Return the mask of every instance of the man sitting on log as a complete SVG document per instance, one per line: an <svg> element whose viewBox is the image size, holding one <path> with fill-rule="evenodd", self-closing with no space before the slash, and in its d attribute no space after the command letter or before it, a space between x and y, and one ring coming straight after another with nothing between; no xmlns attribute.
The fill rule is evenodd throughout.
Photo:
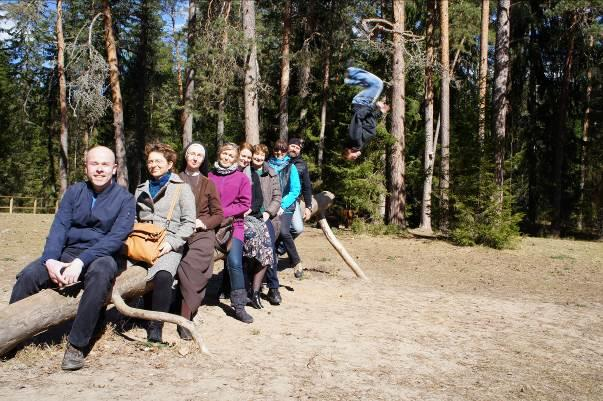
<svg viewBox="0 0 603 401"><path fill-rule="evenodd" d="M135 201L133 196L124 188L116 183L113 179L117 167L114 154L108 147L96 146L89 150L85 158L85 170L88 181L74 184L67 188L49 232L42 257L31 263L17 275L17 281L11 294L10 303L16 302L47 288L65 287L80 281L84 282L84 288L75 319L68 337L68 341L61 367L65 370L78 370L84 366L84 353L88 347L106 300L118 271L118 258L124 241L132 229L135 217Z"/></svg>

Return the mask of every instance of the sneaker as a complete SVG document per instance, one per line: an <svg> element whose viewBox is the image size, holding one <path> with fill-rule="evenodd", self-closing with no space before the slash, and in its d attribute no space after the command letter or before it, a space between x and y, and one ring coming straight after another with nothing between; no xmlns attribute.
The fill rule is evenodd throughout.
<svg viewBox="0 0 603 401"><path fill-rule="evenodd" d="M268 290L267 297L268 300L271 305L280 305L282 301L282 299L278 288L271 288Z"/></svg>
<svg viewBox="0 0 603 401"><path fill-rule="evenodd" d="M61 367L64 370L73 371L81 369L84 365L84 355L82 351L68 342L67 345Z"/></svg>
<svg viewBox="0 0 603 401"><path fill-rule="evenodd" d="M303 266L301 262L300 262L292 268L294 269L294 274L295 278L300 279L303 277Z"/></svg>

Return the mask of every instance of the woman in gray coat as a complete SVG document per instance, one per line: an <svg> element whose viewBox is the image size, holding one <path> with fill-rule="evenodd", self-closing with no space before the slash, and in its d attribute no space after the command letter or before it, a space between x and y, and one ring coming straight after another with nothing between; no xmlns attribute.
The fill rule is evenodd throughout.
<svg viewBox="0 0 603 401"><path fill-rule="evenodd" d="M137 206L137 221L152 223L166 228L167 232L165 240L161 247L160 256L154 264L148 268L147 281L153 281L153 292L145 298L145 305L155 311L168 312L171 302L173 280L182 256L183 248L189 236L193 233L195 226L195 199L191 189L180 177L171 172L178 155L168 144L154 143L145 147L146 160L150 179L139 185L136 190L135 195ZM147 340L154 342L162 342L163 322L151 321L148 326L147 333ZM167 220L171 204L175 198L175 202L171 217Z"/></svg>

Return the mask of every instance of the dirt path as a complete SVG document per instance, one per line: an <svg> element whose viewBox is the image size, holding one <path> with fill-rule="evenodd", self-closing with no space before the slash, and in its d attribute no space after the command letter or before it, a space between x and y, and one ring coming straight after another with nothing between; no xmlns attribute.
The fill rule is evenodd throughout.
<svg viewBox="0 0 603 401"><path fill-rule="evenodd" d="M95 346L81 372L63 373L59 367L63 351L59 346L29 346L0 364L0 399L23 400L41 399L50 400L76 399L181 400L281 400L285 399L358 400L603 400L603 243L527 238L515 250L497 251L479 247L461 248L437 241L344 235L338 236L372 281L368 283L357 280L316 229L309 228L297 242L307 270L304 280L296 280L289 268L280 274L284 304L250 312L257 321L247 326L225 315L226 305L203 305L197 319L212 355L201 355L177 337L174 325L167 325L164 337L174 345L162 348L147 346L144 329L136 328L124 332L108 331ZM0 215L0 267L4 278L0 280L0 301L6 304L16 271L40 253L52 216Z"/></svg>

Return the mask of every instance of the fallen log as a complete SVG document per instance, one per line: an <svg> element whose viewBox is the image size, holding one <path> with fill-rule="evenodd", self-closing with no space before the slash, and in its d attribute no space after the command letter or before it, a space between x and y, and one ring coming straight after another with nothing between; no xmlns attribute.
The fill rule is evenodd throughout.
<svg viewBox="0 0 603 401"><path fill-rule="evenodd" d="M83 286L79 283L60 290L45 290L13 304L0 307L0 355L4 355L20 343L54 326L74 318L76 313ZM194 323L177 315L131 308L125 303L123 299L132 299L143 295L152 288L146 281L146 269L139 266L132 266L124 270L117 278L111 296L107 303L113 303L117 310L125 316L149 320L160 320L180 325L190 330L202 352L208 352L197 327ZM318 194L314 197L312 208L312 214L320 213L319 223L326 237L339 254L358 277L366 279L366 276L331 231L324 214L327 208L331 206L334 198L333 194L325 191ZM220 251L215 251L215 260L222 260L224 256Z"/></svg>

